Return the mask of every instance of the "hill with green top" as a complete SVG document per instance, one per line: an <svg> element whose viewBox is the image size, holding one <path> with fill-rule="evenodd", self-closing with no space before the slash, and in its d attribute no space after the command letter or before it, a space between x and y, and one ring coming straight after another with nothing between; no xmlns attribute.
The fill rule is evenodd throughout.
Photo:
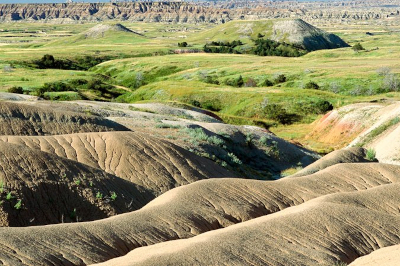
<svg viewBox="0 0 400 266"><path fill-rule="evenodd" d="M142 35L127 28L121 24L117 23L118 24L99 24L83 32L73 36L59 39L55 41L48 44L49 46L72 45L86 45L95 43L98 44L113 44L140 43L148 40Z"/></svg>
<svg viewBox="0 0 400 266"><path fill-rule="evenodd" d="M205 31L188 40L192 42L204 42L205 39L207 42L216 41L226 41L230 42L236 40L240 40L245 43L250 44L252 40L259 38L264 38L273 40L279 42L284 42L300 46L308 51L339 48L344 47L350 47L340 37L317 28L300 19L281 20L240 21L231 21L225 24L220 25L207 31Z"/></svg>

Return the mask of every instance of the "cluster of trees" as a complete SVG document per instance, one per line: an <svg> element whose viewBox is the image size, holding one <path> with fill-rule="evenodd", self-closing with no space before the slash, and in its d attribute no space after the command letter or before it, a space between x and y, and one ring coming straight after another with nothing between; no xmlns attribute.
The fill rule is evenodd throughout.
<svg viewBox="0 0 400 266"><path fill-rule="evenodd" d="M87 70L94 66L106 61L113 59L112 57L108 56L101 56L103 57L95 56L90 56L88 55L81 57L73 59L56 59L52 54L47 54L38 60L34 60L30 62L24 62L29 67L43 69L53 69L76 70Z"/></svg>
<svg viewBox="0 0 400 266"><path fill-rule="evenodd" d="M268 78L264 80L258 81L251 77L243 78L241 74L237 77L232 78L228 78L222 81L223 84L234 87L267 87L275 85L286 82L287 78L284 74L278 74L272 81L268 79ZM200 80L201 80L206 83L219 85L220 81L218 80L218 76L214 75L210 75L206 73L201 73Z"/></svg>
<svg viewBox="0 0 400 266"><path fill-rule="evenodd" d="M109 94L114 92L111 91L114 87L105 83L101 79L95 78L89 80L83 79L78 79L59 81L54 82L46 83L42 86L35 88L34 91L35 95L41 97L45 98L45 92L61 92L72 91L76 92L89 90L94 91L100 96L107 93Z"/></svg>
<svg viewBox="0 0 400 266"><path fill-rule="evenodd" d="M253 40L254 44L254 48L244 52L261 56L273 56L294 57L298 57L303 55L308 52L298 45L282 43L268 39L262 39L263 35L259 35L259 39ZM231 42L218 42L214 41L208 44L203 47L203 51L207 53L230 53L239 54L243 52L235 48L244 44L239 40L235 40Z"/></svg>
<svg viewBox="0 0 400 266"><path fill-rule="evenodd" d="M333 109L333 105L328 101L319 99L314 101L304 102L303 101L295 103L290 111L281 104L271 103L269 105L268 100L262 107L262 115L267 118L277 121L282 124L291 124L300 121L302 117L301 115L312 114L323 114Z"/></svg>
<svg viewBox="0 0 400 266"><path fill-rule="evenodd" d="M244 44L239 40L235 40L231 42L219 42L213 41L209 44L204 45L203 50L204 52L209 53L229 53L240 54L240 52L235 49L238 46L240 46Z"/></svg>
<svg viewBox="0 0 400 266"><path fill-rule="evenodd" d="M261 56L273 56L294 57L298 57L303 55L307 53L308 52L301 47L293 44L282 43L268 39L264 39L260 38L254 41L255 46L251 51L251 53Z"/></svg>

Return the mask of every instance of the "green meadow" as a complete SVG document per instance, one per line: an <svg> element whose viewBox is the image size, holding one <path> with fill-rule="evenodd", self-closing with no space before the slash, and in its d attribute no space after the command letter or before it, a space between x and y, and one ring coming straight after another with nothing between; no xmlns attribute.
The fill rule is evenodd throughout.
<svg viewBox="0 0 400 266"><path fill-rule="evenodd" d="M352 25L328 27L323 25L316 25L339 36L350 45L360 44L366 49L357 52L350 48L314 51L300 57L259 56L244 54L210 54L201 52L202 47L209 41L231 41L241 39L246 46L259 34L270 35L270 21L256 22L244 21L217 25L198 25L147 23L120 23L137 33L115 31L103 32L99 38L87 38L85 33L97 24L82 24L60 25L44 23L20 23L0 24L0 91L6 91L13 87L22 87L24 93L36 95L41 87L54 88L41 95L54 100L98 99L125 102L176 102L207 109L214 112L229 123L242 124L255 124L270 128L278 135L288 139L301 141L307 133L307 126L331 107L337 108L351 103L387 99L399 99L400 45L398 29L394 27L367 25ZM76 62L85 57L89 58L82 68L54 64L58 67L40 68L33 63L50 54L63 62ZM178 47L178 42L187 42L187 47ZM91 58L98 58L95 63L87 61ZM103 92L96 93L97 88Z"/></svg>

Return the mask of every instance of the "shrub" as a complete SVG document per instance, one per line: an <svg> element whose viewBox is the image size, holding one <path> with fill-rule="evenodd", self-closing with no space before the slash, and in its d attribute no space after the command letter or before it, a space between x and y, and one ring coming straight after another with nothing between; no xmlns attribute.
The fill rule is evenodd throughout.
<svg viewBox="0 0 400 266"><path fill-rule="evenodd" d="M212 136L208 138L207 141L211 144L213 144L218 146L222 146L226 143L225 142L223 139L219 138L216 136Z"/></svg>
<svg viewBox="0 0 400 266"><path fill-rule="evenodd" d="M352 48L353 50L357 52L362 50L366 50L365 49L360 43L355 44Z"/></svg>
<svg viewBox="0 0 400 266"><path fill-rule="evenodd" d="M333 106L329 101L323 100L319 100L321 101L317 101L314 105L315 113L318 114L323 114L329 111L333 110Z"/></svg>
<svg viewBox="0 0 400 266"><path fill-rule="evenodd" d="M217 77L209 75L208 75L203 79L201 80L205 82L206 82L206 83L219 85L220 83L217 78Z"/></svg>
<svg viewBox="0 0 400 266"><path fill-rule="evenodd" d="M286 80L287 80L285 75L283 74L279 74L279 76L278 74L274 80L274 83L277 84L286 82Z"/></svg>
<svg viewBox="0 0 400 266"><path fill-rule="evenodd" d="M267 147L266 151L265 152L267 156L273 157L277 159L279 159L279 155L280 153L279 151L278 142L274 141L272 141L271 144L271 146Z"/></svg>
<svg viewBox="0 0 400 266"><path fill-rule="evenodd" d="M97 192L96 194L96 198L101 200L102 198L103 200L103 194L101 192Z"/></svg>
<svg viewBox="0 0 400 266"><path fill-rule="evenodd" d="M22 205L22 200L17 200L19 201L15 204L14 208L18 210L21 209Z"/></svg>
<svg viewBox="0 0 400 266"><path fill-rule="evenodd" d="M376 151L373 149L371 148L367 150L366 155L366 159L370 161L375 161L376 159Z"/></svg>
<svg viewBox="0 0 400 266"><path fill-rule="evenodd" d="M269 79L265 79L261 84L261 86L269 87L274 85L273 82L272 83Z"/></svg>
<svg viewBox="0 0 400 266"><path fill-rule="evenodd" d="M178 129L182 127L179 125L175 125L169 124L159 123L161 124L156 124L156 128L163 128L163 129L167 128Z"/></svg>
<svg viewBox="0 0 400 266"><path fill-rule="evenodd" d="M242 163L242 162L236 155L232 153L228 153L228 156L230 160L233 164L241 165Z"/></svg>
<svg viewBox="0 0 400 266"><path fill-rule="evenodd" d="M6 196L6 200L10 200L14 198L12 194L12 192L9 192Z"/></svg>
<svg viewBox="0 0 400 266"><path fill-rule="evenodd" d="M186 42L180 42L182 43L178 43L178 47L187 47L188 45L188 43Z"/></svg>
<svg viewBox="0 0 400 266"><path fill-rule="evenodd" d="M23 88L18 86L14 86L10 88L9 87L8 92L12 93L23 94Z"/></svg>
<svg viewBox="0 0 400 266"><path fill-rule="evenodd" d="M282 124L291 124L299 119L299 116L295 114L288 113L287 110L280 105L276 104L269 104L265 106L263 111L268 118L275 120Z"/></svg>
<svg viewBox="0 0 400 266"><path fill-rule="evenodd" d="M190 100L189 103L190 104L196 107L202 108L201 107L201 103L197 100Z"/></svg>
<svg viewBox="0 0 400 266"><path fill-rule="evenodd" d="M217 99L211 99L213 100L208 100L204 101L201 105L201 109L202 108L212 111L218 112L222 110L222 106L221 102Z"/></svg>
<svg viewBox="0 0 400 266"><path fill-rule="evenodd" d="M384 89L391 91L398 91L400 86L400 80L392 73L390 73L386 75L385 74L383 82L384 84Z"/></svg>
<svg viewBox="0 0 400 266"><path fill-rule="evenodd" d="M264 146L268 146L268 140L270 139L269 136L263 136L259 139L259 143L263 145Z"/></svg>
<svg viewBox="0 0 400 266"><path fill-rule="evenodd" d="M113 201L117 198L117 194L115 192L111 193L111 197L110 195L111 200L113 200Z"/></svg>
<svg viewBox="0 0 400 266"><path fill-rule="evenodd" d="M312 81L308 82L307 84L305 84L304 88L307 89L313 89L318 90L320 87L318 84Z"/></svg>
<svg viewBox="0 0 400 266"><path fill-rule="evenodd" d="M238 87L242 87L244 85L244 81L241 75L235 80L235 86Z"/></svg>

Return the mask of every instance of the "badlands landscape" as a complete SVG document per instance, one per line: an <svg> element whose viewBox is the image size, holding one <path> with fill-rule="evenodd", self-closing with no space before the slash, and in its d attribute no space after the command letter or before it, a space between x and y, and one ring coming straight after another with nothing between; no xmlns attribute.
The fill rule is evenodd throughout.
<svg viewBox="0 0 400 266"><path fill-rule="evenodd" d="M1 265L327 265L400 265L400 64L400 2L395 0L369 1L295 1L222 1L193 3L179 2L137 2L42 4L0 4L0 263Z"/></svg>

